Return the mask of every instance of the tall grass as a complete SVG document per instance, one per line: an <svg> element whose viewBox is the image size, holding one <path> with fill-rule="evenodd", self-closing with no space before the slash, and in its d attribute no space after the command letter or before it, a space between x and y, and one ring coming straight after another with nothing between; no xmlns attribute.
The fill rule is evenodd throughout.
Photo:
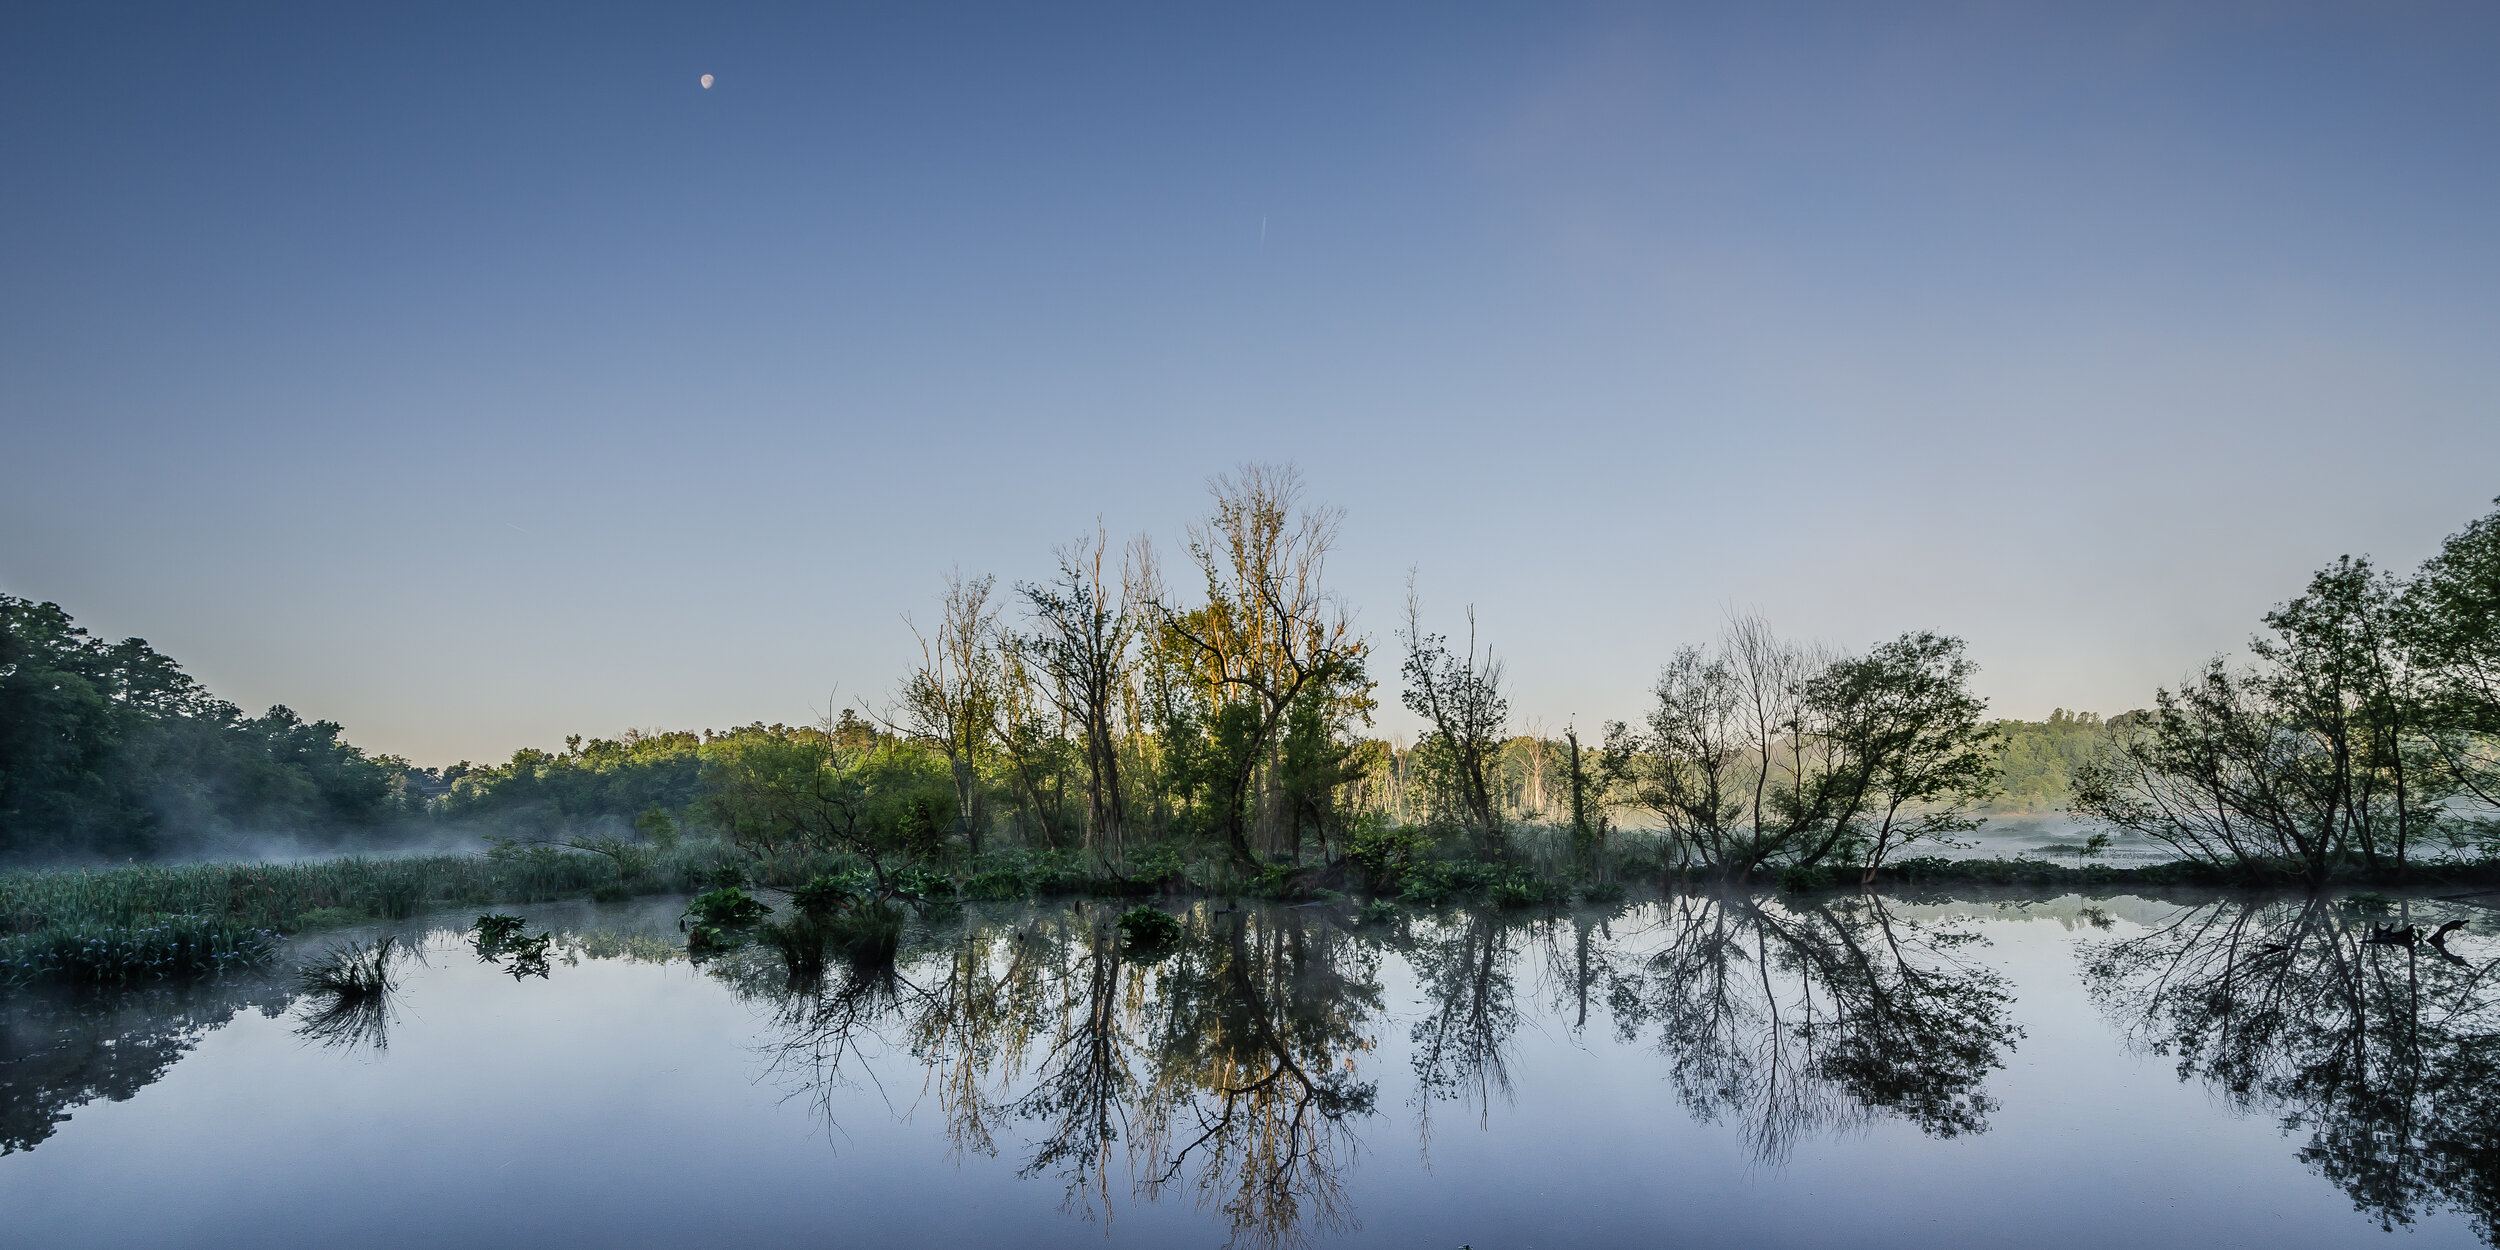
<svg viewBox="0 0 2500 1250"><path fill-rule="evenodd" d="M269 957L282 935L360 918L403 919L436 908L545 901L587 895L618 884L613 863L605 857L535 847L514 854L377 860L357 858L278 864L228 863L0 872L0 983L22 984L39 980L102 984L200 975ZM629 883L636 892L680 891L717 876L724 853L715 843L679 846Z"/></svg>
<svg viewBox="0 0 2500 1250"><path fill-rule="evenodd" d="M43 982L98 987L198 977L267 959L282 939L277 932L194 915L177 915L129 926L82 922L51 925L0 939L0 984L21 985Z"/></svg>
<svg viewBox="0 0 2500 1250"><path fill-rule="evenodd" d="M307 911L348 912L395 920L442 907L535 902L584 896L616 880L612 863L603 857L539 848L507 856L444 856L381 860L357 858L278 864L218 863L0 873L0 934L25 934L60 925L83 924L132 927L166 916L198 916L251 928L296 932ZM679 890L710 870L717 848L698 842L659 861L633 884L651 894Z"/></svg>

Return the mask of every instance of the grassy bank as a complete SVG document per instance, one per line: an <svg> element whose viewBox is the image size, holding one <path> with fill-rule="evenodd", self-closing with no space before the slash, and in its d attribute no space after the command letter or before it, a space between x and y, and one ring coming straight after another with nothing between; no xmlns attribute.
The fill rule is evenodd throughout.
<svg viewBox="0 0 2500 1250"><path fill-rule="evenodd" d="M46 870L0 873L0 984L108 985L199 976L270 958L289 935L448 909L693 891L737 882L794 889L833 874L865 880L865 862L823 853L757 860L710 841L692 841L629 860L550 847L514 849L492 855ZM1632 890L1674 886L1683 879L1662 870L1655 843L1627 835L1587 856L1547 830L1522 829L1493 857L1459 840L1414 839L1396 856L1356 853L1330 862L1246 869L1219 853L1165 846L1135 849L1116 871L1079 854L1041 849L994 853L906 869L913 895L925 901L1186 896L1296 900L1355 898L1423 906L1462 904L1518 909L1621 900ZM1886 865L1872 883L1880 889L1931 890L1960 886L2091 890L2298 885L2296 874L2178 862L2126 867L2033 860L1910 858ZM2479 862L2417 867L2403 883L2356 877L2342 884L2500 888L2500 864ZM1766 873L1753 887L1801 893L1858 889L1858 874L1789 869Z"/></svg>
<svg viewBox="0 0 2500 1250"><path fill-rule="evenodd" d="M439 856L384 860L357 858L277 864L227 863L24 871L0 874L0 984L42 980L97 985L193 976L267 958L286 935L375 921L403 919L435 909L681 891L710 883L728 868L724 853L712 843L694 843L660 855L624 875L608 857L541 848L491 856Z"/></svg>

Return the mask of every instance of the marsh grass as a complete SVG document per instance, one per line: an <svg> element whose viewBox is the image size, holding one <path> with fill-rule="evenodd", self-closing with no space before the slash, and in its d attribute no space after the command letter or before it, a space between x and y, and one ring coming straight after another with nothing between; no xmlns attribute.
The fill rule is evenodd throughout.
<svg viewBox="0 0 2500 1250"><path fill-rule="evenodd" d="M48 980L86 985L204 975L266 958L275 950L279 936L387 919L403 920L434 908L499 903L530 903L588 896L619 883L610 858L545 846L492 855L369 859L356 857L289 864L231 863L0 872L0 984ZM626 887L640 893L671 893L722 875L723 848L693 841L657 858Z"/></svg>
<svg viewBox="0 0 2500 1250"><path fill-rule="evenodd" d="M369 943L342 942L306 964L297 974L298 985L305 993L348 1001L360 1001L388 995L396 986L393 964L399 945L395 936L385 936Z"/></svg>
<svg viewBox="0 0 2500 1250"><path fill-rule="evenodd" d="M392 1016L390 997L396 988L395 965L403 950L394 936L385 936L369 943L347 942L334 946L299 970L296 983L306 996L298 1012L298 1036L329 1047L386 1049Z"/></svg>
<svg viewBox="0 0 2500 1250"><path fill-rule="evenodd" d="M155 916L130 925L81 922L48 925L0 940L0 984L27 985L44 982L95 987L198 978L262 961L274 954L283 938L277 932L195 915Z"/></svg>

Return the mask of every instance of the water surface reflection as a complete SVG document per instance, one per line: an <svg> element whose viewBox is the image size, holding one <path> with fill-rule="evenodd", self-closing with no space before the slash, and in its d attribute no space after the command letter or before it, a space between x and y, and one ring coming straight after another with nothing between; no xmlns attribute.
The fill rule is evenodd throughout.
<svg viewBox="0 0 2500 1250"><path fill-rule="evenodd" d="M2411 1224L2426 1210L2450 1206L2466 1215L2484 1241L2492 1242L2500 1215L2500 994L2494 987L2495 952L2470 930L2468 909L2434 900L2395 904L2377 896L2224 899L2188 906L2144 935L2087 947L2086 977L2092 993L2137 1046L2175 1059L2181 1079L2202 1081L2244 1113L2270 1115L2307 1138L2298 1155L2386 1228Z"/></svg>
<svg viewBox="0 0 2500 1250"><path fill-rule="evenodd" d="M2493 940L2461 903L2343 899L1916 901L1850 894L1805 898L1699 892L1567 913L1187 905L1177 939L1141 949L1124 941L1107 905L979 910L919 924L896 965L793 980L774 951L752 947L689 964L673 923L675 906L534 908L522 935L544 960L480 962L471 935L440 922L403 928L390 992L358 999L305 991L297 969L95 999L15 994L0 1000L0 1189L38 1233L95 1243L248 1244L117 1224L150 1206L108 1197L140 1175L257 1211L292 1209L340 1187L332 1170L378 1125L376 1173L407 1192L388 1244L538 1245L553 1234L623 1245L692 1244L722 1227L797 1236L838 1211L865 1238L913 1244L1193 1240L1264 1247L1374 1240L1636 1240L1668 1229L1695 1239L1802 1245L1829 1234L1833 1203L1857 1211L1865 1244L2198 1244L2264 1217L2287 1220L2279 1245L2328 1245L2409 1226L2428 1244L2489 1243L2500 1204L2500 1020L2492 1001ZM256 1144L137 1162L156 1143L231 1137ZM613 1113L640 1128L598 1139L559 1126ZM486 1159L470 1134L487 1117L517 1154ZM154 1100L147 1088L188 1072L185 1097ZM534 1160L535 1182L507 1191L515 1159ZM225 1099L228 1121L201 1121L204 1093ZM220 1050L217 1035L266 1039Z"/></svg>

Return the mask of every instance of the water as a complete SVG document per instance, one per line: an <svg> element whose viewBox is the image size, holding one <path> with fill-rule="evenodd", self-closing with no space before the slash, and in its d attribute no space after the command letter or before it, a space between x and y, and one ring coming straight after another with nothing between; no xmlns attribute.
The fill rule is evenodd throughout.
<svg viewBox="0 0 2500 1250"><path fill-rule="evenodd" d="M2487 1244L2500 1181L2500 1015L2490 977L2500 930L2464 903L2199 896L1973 900L1836 899L1814 906L1703 895L1542 917L1447 910L1365 920L1349 906L1196 908L1185 941L1156 960L1120 950L1103 907L976 909L912 935L898 974L796 990L760 950L690 965L676 943L675 902L529 909L563 949L543 979L482 962L439 920L385 1010L321 1032L282 974L83 1003L19 995L0 1035L0 1243L15 1246L288 1246L1221 1245L2315 1246ZM2372 924L2471 920L2440 949L2366 943Z"/></svg>

